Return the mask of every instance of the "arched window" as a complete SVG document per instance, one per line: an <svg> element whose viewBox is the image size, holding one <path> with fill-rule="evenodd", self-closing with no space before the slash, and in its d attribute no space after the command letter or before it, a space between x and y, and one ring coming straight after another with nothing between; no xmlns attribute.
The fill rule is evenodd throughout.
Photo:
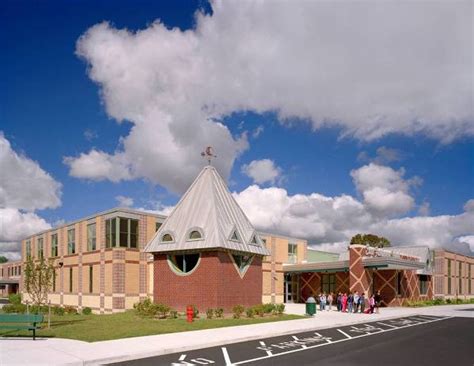
<svg viewBox="0 0 474 366"><path fill-rule="evenodd" d="M194 229L190 231L188 236L188 240L198 240L203 238L203 235L201 231L197 229Z"/></svg>
<svg viewBox="0 0 474 366"><path fill-rule="evenodd" d="M196 253L197 254L191 254L169 255L168 258L168 262L175 273L180 274L190 274L193 270L197 268L200 260L200 254Z"/></svg>
<svg viewBox="0 0 474 366"><path fill-rule="evenodd" d="M173 242L174 240L171 234L167 233L166 233L162 236L161 241L164 242Z"/></svg>

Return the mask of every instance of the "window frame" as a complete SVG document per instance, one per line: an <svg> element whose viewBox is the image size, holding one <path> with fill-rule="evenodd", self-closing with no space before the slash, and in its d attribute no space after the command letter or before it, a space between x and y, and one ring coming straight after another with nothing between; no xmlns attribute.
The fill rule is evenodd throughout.
<svg viewBox="0 0 474 366"><path fill-rule="evenodd" d="M337 281L336 277L334 273L323 273L321 277L321 291L326 294L333 293L335 292ZM325 291L324 287L327 287L327 291Z"/></svg>
<svg viewBox="0 0 474 366"><path fill-rule="evenodd" d="M168 254L167 257L167 261L170 268L174 273L180 276L188 276L195 272L199 266L201 261L201 253L185 253L181 254ZM183 258L184 264L183 266L185 270L186 262L186 256L190 256L192 255L197 255L198 257L196 263L192 269L188 271L184 271L179 268L177 264L173 261L173 257L174 258L176 262L176 256L182 256Z"/></svg>
<svg viewBox="0 0 474 366"><path fill-rule="evenodd" d="M50 239L51 237L51 257L53 258L58 257L59 253L58 246L58 233L52 233Z"/></svg>
<svg viewBox="0 0 474 366"><path fill-rule="evenodd" d="M298 244L289 242L288 245L288 263L297 263L298 253ZM291 250L290 249L290 248L294 248L294 252Z"/></svg>
<svg viewBox="0 0 474 366"><path fill-rule="evenodd" d="M37 240L37 258L39 259L43 259L44 257L44 238L42 237L38 237Z"/></svg>
<svg viewBox="0 0 474 366"><path fill-rule="evenodd" d="M97 250L97 231L96 222L87 224L87 251L93 251Z"/></svg>
<svg viewBox="0 0 474 366"><path fill-rule="evenodd" d="M186 241L200 241L204 240L204 235L203 230L199 227L192 227L191 230L190 228L186 234ZM191 235L195 232L199 233L200 237L196 238L191 238Z"/></svg>
<svg viewBox="0 0 474 366"><path fill-rule="evenodd" d="M71 255L76 254L75 235L76 237L75 228L69 228L67 231L67 239L68 255ZM71 234L72 232L72 236Z"/></svg>
<svg viewBox="0 0 474 366"><path fill-rule="evenodd" d="M139 230L140 220L135 218L125 217L120 216L116 216L106 219L105 227L106 248L120 248L135 249L139 248ZM123 220L126 221L126 231L123 231L121 225ZM126 235L126 246L121 240L121 236ZM132 233L132 221L136 228L136 233ZM134 240L131 239L135 236Z"/></svg>

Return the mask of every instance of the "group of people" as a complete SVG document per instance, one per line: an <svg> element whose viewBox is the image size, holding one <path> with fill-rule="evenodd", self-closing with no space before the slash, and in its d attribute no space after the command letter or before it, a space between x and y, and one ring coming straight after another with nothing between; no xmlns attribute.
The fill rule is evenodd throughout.
<svg viewBox="0 0 474 366"><path fill-rule="evenodd" d="M336 305L337 311L341 312L356 313L360 312L363 313L370 313L379 312L379 308L381 300L381 296L379 291L369 297L368 298L364 292L360 293L357 291L354 292L344 293L339 292L337 295L332 293L320 293L317 299L321 311L325 310L330 311L334 303Z"/></svg>

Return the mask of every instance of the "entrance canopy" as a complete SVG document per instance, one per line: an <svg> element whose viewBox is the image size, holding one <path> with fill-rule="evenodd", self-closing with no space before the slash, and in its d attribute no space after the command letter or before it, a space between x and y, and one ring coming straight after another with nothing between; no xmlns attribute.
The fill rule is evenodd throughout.
<svg viewBox="0 0 474 366"><path fill-rule="evenodd" d="M17 279L10 279L0 278L0 285L19 285L19 280Z"/></svg>
<svg viewBox="0 0 474 366"><path fill-rule="evenodd" d="M411 259L407 259L398 257L363 257L362 262L363 266L368 269L391 270L419 270L424 269L425 263ZM291 273L316 272L326 273L337 272L349 272L349 260L337 260L339 261L319 262L311 262L296 264L284 264L283 266L284 272Z"/></svg>

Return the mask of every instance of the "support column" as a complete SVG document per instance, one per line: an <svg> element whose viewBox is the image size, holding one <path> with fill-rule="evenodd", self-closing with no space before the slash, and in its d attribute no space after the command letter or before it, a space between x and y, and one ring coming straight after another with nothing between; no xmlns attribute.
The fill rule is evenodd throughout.
<svg viewBox="0 0 474 366"><path fill-rule="evenodd" d="M362 259L365 253L366 247L362 245L349 245L349 283L350 291L353 292L357 291L360 293L364 292L366 295L370 295L369 290L369 282L368 274L363 265Z"/></svg>

